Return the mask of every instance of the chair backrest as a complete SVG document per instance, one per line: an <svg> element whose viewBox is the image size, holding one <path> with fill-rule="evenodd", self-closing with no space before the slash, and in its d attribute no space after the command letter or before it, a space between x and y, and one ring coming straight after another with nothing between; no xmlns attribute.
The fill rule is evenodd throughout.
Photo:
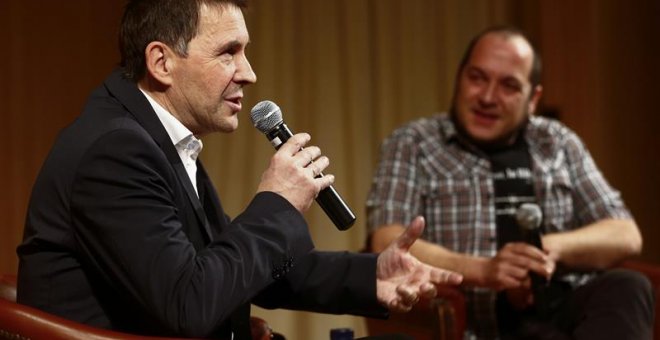
<svg viewBox="0 0 660 340"><path fill-rule="evenodd" d="M159 338L138 336L96 328L75 322L26 306L16 303L16 276L3 274L0 277L0 338L11 339L24 339L81 340L85 339L96 340L117 340L121 339L138 340L154 340Z"/></svg>
<svg viewBox="0 0 660 340"><path fill-rule="evenodd" d="M3 299L15 302L16 300L16 276L3 274L0 274L0 299Z"/></svg>
<svg viewBox="0 0 660 340"><path fill-rule="evenodd" d="M385 320L367 318L366 322L369 335L380 335L398 333L406 334L418 340L462 340L466 325L465 316L465 298L461 291L453 287L439 287L438 296L431 300L421 300L409 313L392 313L389 319Z"/></svg>
<svg viewBox="0 0 660 340"><path fill-rule="evenodd" d="M56 316L37 309L16 303L16 275L0 274L0 339L30 339L37 340L41 339L56 340L118 340L122 339L133 340L177 340L174 338L166 338L139 336L92 327ZM272 332L264 320L252 316L251 325L254 340L265 340L273 338Z"/></svg>

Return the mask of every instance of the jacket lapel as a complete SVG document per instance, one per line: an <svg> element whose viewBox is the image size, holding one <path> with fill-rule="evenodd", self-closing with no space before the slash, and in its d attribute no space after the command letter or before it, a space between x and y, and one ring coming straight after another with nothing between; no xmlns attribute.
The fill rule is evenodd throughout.
<svg viewBox="0 0 660 340"><path fill-rule="evenodd" d="M159 146L166 156L176 173L180 183L183 187L206 237L210 241L213 239L207 217L183 164L170 138L144 94L139 90L136 84L124 78L121 69L117 69L105 80L105 86L108 90L135 118L140 124L152 137Z"/></svg>

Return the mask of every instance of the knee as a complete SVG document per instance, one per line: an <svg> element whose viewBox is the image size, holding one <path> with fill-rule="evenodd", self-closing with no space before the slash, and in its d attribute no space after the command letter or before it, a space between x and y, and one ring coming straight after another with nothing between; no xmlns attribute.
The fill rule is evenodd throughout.
<svg viewBox="0 0 660 340"><path fill-rule="evenodd" d="M574 334L576 339L650 339L652 333L654 313L654 299L652 286L650 280L644 275L635 271L624 269L613 269L603 273L584 286L582 291L576 291L576 300L584 303L578 307L583 313Z"/></svg>
<svg viewBox="0 0 660 340"><path fill-rule="evenodd" d="M611 287L611 292L616 296L618 296L618 300L632 302L636 301L643 306L645 306L649 309L653 310L654 296L653 287L649 279L644 275L636 271L624 269L615 269L604 272L600 279L607 285Z"/></svg>
<svg viewBox="0 0 660 340"><path fill-rule="evenodd" d="M652 285L649 279L644 275L636 271L625 269L613 269L602 274L603 279L621 291L632 292L647 292L652 295Z"/></svg>

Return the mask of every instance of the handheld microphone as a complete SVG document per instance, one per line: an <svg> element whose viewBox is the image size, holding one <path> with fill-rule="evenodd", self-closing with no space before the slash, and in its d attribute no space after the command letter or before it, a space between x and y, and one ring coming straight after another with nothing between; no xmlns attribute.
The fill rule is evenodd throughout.
<svg viewBox="0 0 660 340"><path fill-rule="evenodd" d="M540 226L542 219L542 213L540 208L537 204L531 203L524 203L516 210L516 220L521 229L524 242L543 250L541 238L541 233ZM546 278L535 273L530 272L532 290L534 297L536 312L542 317L546 317L548 312L549 298L544 290L550 284Z"/></svg>
<svg viewBox="0 0 660 340"><path fill-rule="evenodd" d="M277 149L289 139L293 134L286 125L283 120L281 110L274 102L266 100L258 103L251 109L251 119L255 127L260 131L264 133L273 146ZM329 186L319 192L316 201L339 230L347 230L353 225L356 219L355 215L332 186ZM323 177L322 173L316 177Z"/></svg>
<svg viewBox="0 0 660 340"><path fill-rule="evenodd" d="M540 208L537 204L531 203L524 203L517 209L515 218L517 223L521 228L521 233L522 233L524 242L535 246L540 249L542 249L540 226L542 219L542 213Z"/></svg>

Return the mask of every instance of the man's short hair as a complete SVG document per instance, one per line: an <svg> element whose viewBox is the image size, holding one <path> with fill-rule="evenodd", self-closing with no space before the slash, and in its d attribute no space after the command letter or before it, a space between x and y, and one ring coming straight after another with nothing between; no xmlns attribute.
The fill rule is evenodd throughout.
<svg viewBox="0 0 660 340"><path fill-rule="evenodd" d="M119 34L119 46L121 57L120 65L124 68L124 77L136 82L144 77L146 71L145 50L148 44L154 41L160 41L172 48L180 56L187 56L188 43L198 34L199 16L202 5L207 4L233 5L242 9L247 7L247 0L132 0L127 3L124 11Z"/></svg>
<svg viewBox="0 0 660 340"><path fill-rule="evenodd" d="M530 81L533 90L541 81L541 74L542 68L540 55L530 41L522 31L512 26L495 26L486 29L474 37L470 42L460 62L456 77L456 82L460 77L460 75L472 54L474 48L481 38L488 34L494 33L499 34L508 38L511 37L521 37L528 43L531 48L533 53L532 68L530 72L528 80Z"/></svg>

